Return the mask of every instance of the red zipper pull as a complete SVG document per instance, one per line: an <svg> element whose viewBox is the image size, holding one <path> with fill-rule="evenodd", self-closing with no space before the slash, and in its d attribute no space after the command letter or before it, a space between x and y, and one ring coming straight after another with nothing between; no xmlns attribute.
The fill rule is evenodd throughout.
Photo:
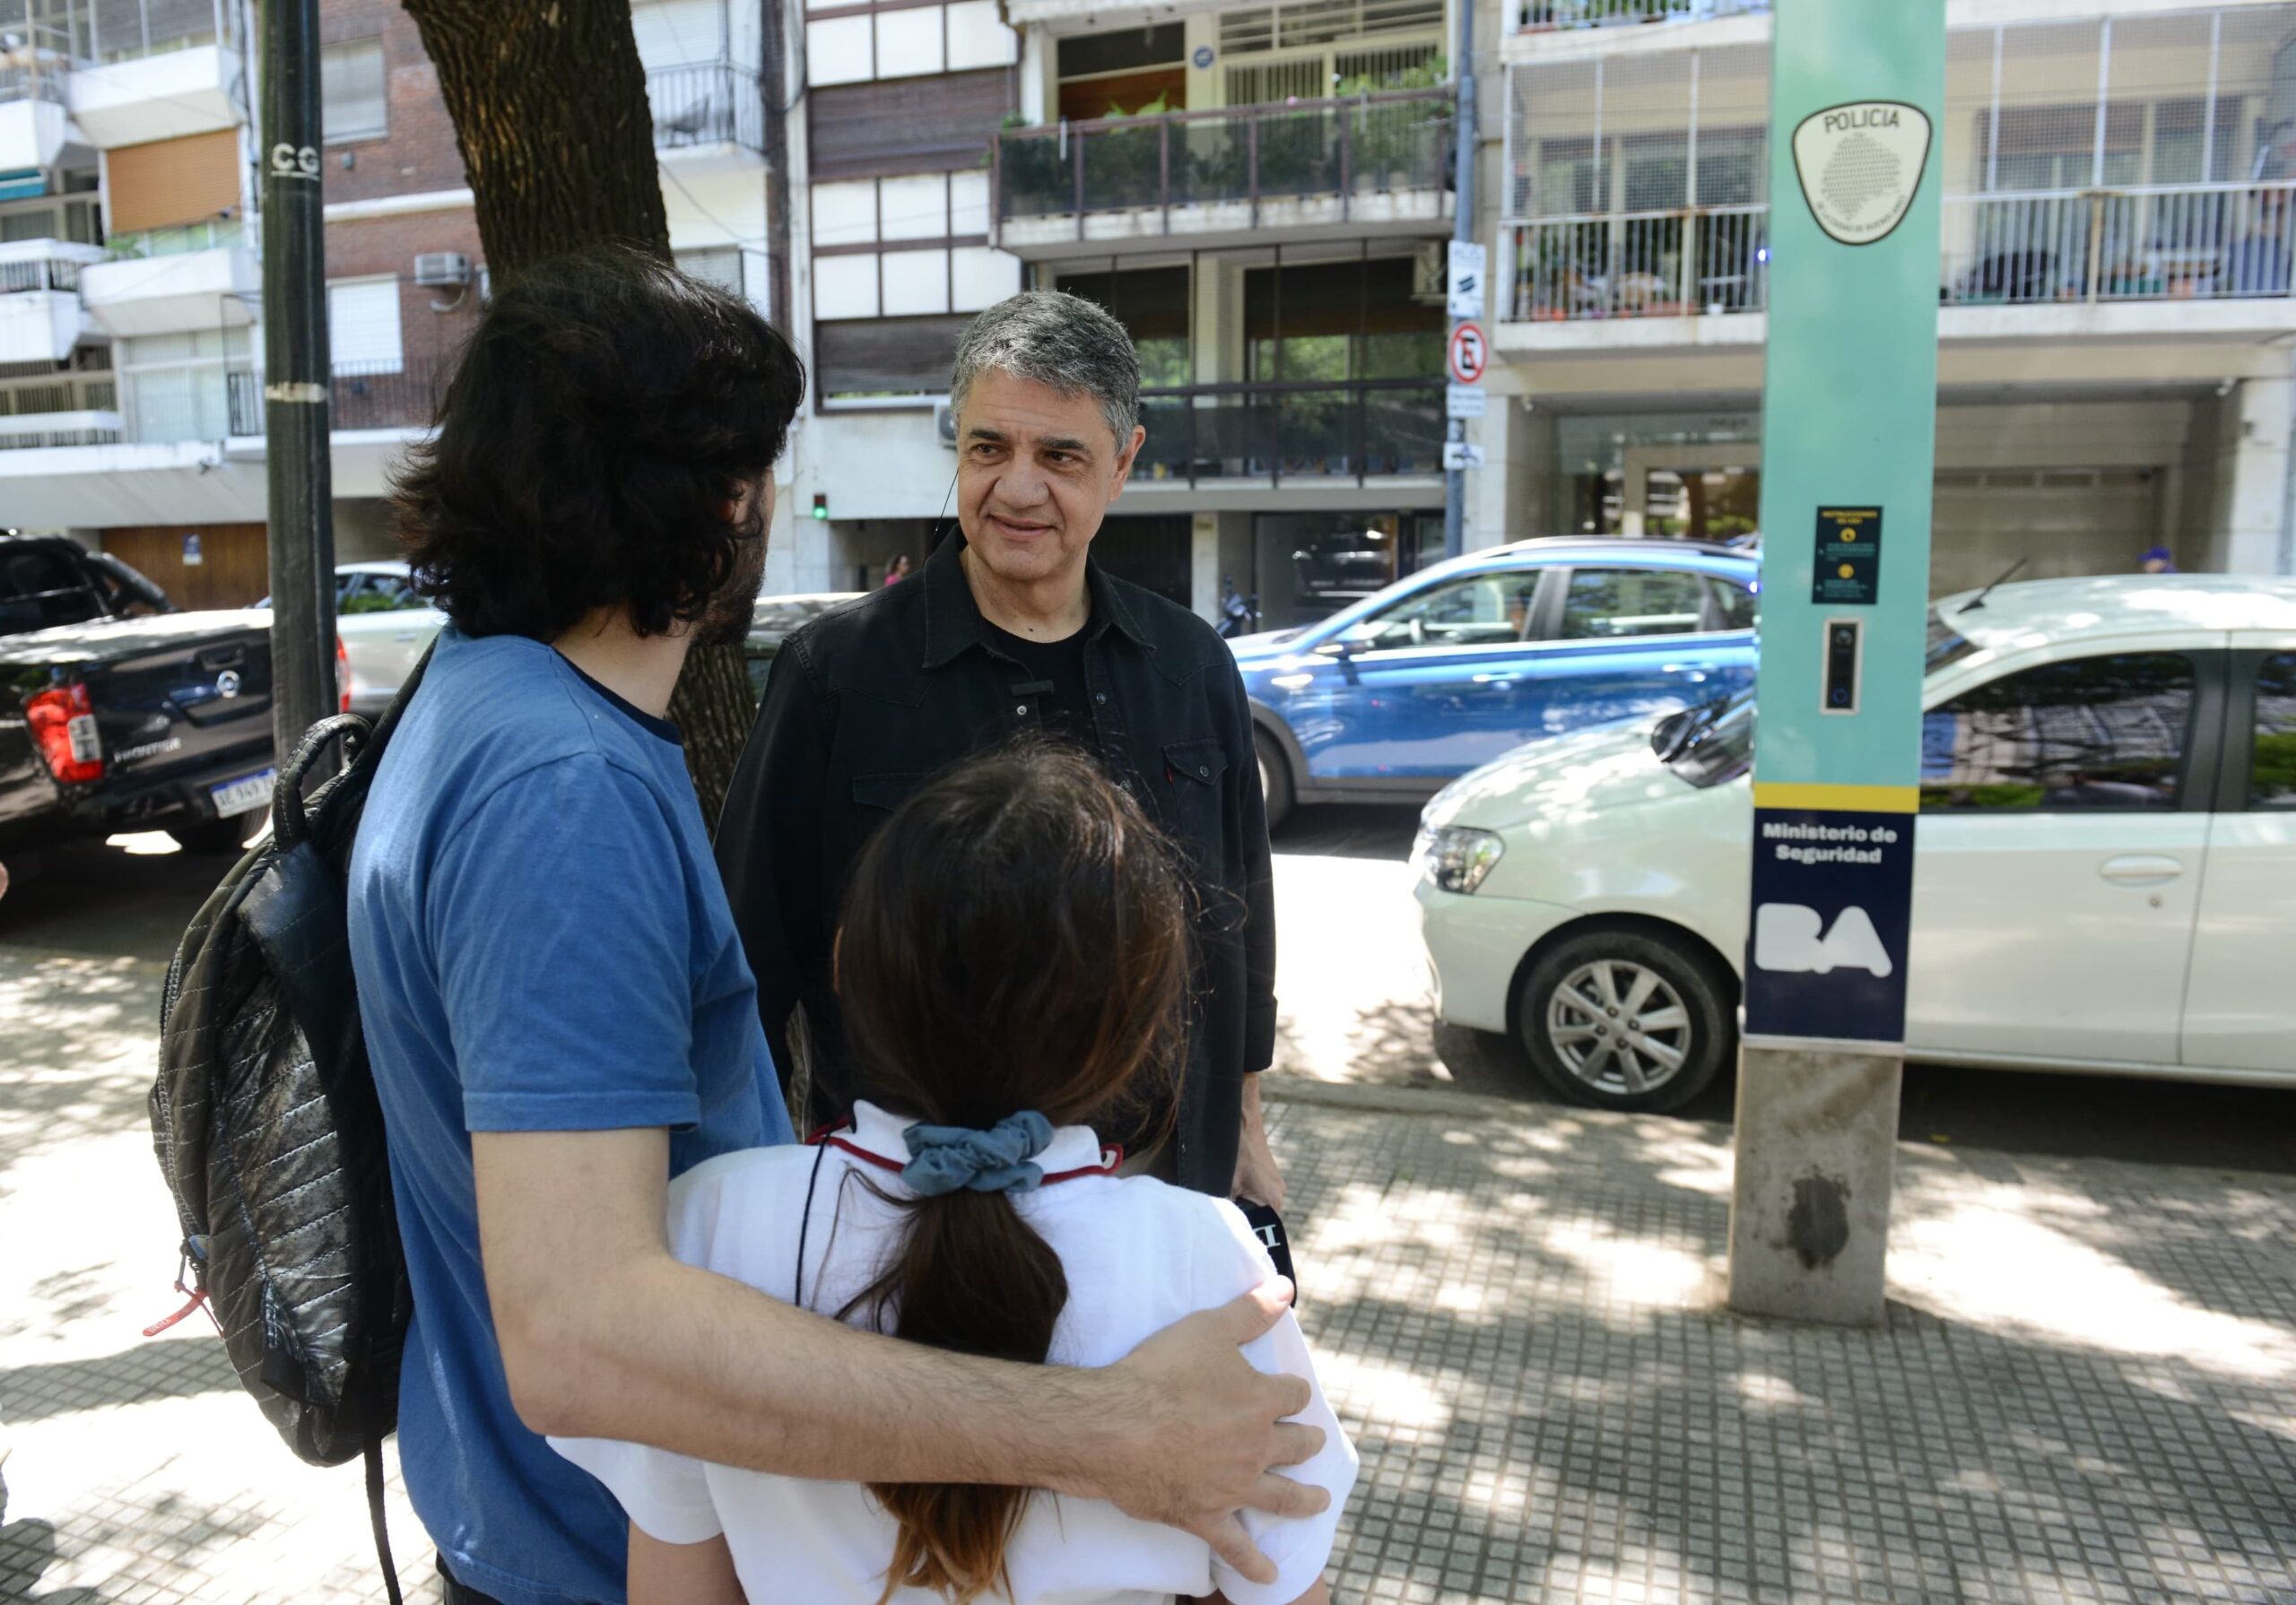
<svg viewBox="0 0 2296 1605"><path fill-rule="evenodd" d="M146 1338L153 1338L164 1332L187 1317L196 1310L204 1307L207 1297L204 1288L192 1294L189 1299L180 1309L143 1330L142 1335ZM182 1290L181 1283L178 1283L178 1290Z"/></svg>

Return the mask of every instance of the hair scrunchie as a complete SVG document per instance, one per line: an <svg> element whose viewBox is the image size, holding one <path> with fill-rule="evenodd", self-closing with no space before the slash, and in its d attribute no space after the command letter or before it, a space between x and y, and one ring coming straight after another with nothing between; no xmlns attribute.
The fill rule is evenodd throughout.
<svg viewBox="0 0 2296 1605"><path fill-rule="evenodd" d="M1031 1159L1051 1144L1054 1128L1043 1114L1024 1110L1005 1118L987 1131L918 1124L905 1129L904 1137L912 1157L900 1172L902 1179L920 1196L938 1196L963 1189L978 1192L1030 1191L1042 1184L1043 1170Z"/></svg>

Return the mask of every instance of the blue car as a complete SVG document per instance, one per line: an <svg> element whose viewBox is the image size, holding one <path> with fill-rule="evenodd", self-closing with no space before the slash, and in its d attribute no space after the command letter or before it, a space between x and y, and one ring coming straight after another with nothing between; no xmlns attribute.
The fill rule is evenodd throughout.
<svg viewBox="0 0 2296 1605"><path fill-rule="evenodd" d="M1673 540L1532 539L1433 566L1308 627L1232 640L1249 697L1271 826L1300 802L1422 802L1453 779L1526 742L1600 724L1709 702L1752 683L1759 558L1751 551Z"/></svg>

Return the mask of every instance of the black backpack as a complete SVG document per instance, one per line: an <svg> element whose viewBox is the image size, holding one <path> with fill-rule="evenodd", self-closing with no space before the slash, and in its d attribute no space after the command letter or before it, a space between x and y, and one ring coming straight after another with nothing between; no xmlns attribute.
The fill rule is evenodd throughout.
<svg viewBox="0 0 2296 1605"><path fill-rule="evenodd" d="M396 1427L400 1360L412 1304L394 1208L382 1117L364 1043L348 941L346 889L352 845L380 757L430 661L427 653L377 724L345 715L315 724L280 771L273 803L273 830L235 865L188 926L168 972L162 998L161 1064L149 1105L159 1162L176 1202L182 1236L179 1287L209 1305L240 1380L299 1458L326 1467L363 1455L372 1523L391 1602L401 1601L383 1523L381 1440ZM305 779L340 744L348 765L304 799Z"/></svg>

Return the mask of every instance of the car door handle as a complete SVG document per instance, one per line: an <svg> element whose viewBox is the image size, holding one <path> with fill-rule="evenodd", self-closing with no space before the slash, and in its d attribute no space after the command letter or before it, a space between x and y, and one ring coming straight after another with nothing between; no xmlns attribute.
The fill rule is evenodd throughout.
<svg viewBox="0 0 2296 1605"><path fill-rule="evenodd" d="M2138 887L2163 884L2179 878L2185 869L2180 860L2168 855L2135 854L2115 856L2103 862L2099 871L2104 879L2114 884Z"/></svg>
<svg viewBox="0 0 2296 1605"><path fill-rule="evenodd" d="M1473 683L1495 689L1509 688L1518 683L1518 677L1513 674L1478 673L1473 676Z"/></svg>

